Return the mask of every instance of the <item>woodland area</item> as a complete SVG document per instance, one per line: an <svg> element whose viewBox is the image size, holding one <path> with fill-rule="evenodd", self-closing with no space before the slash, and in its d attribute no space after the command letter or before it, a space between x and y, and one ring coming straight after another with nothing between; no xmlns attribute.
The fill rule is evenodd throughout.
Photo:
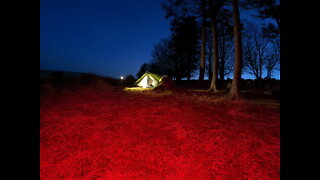
<svg viewBox="0 0 320 180"><path fill-rule="evenodd" d="M189 80L196 75L198 75L197 79L202 85L206 75L211 83L208 90L215 92L219 91L218 82L224 82L227 76L233 79L230 91L231 98L239 98L240 83L243 73L249 74L259 81L272 79L274 71L280 71L280 5L278 1L274 0L234 0L230 1L222 0L167 0L162 2L162 6L166 13L166 18L170 20L171 28L171 33L170 37L162 39L155 45L152 54L152 60L148 63L142 64L137 75L138 79L144 72L148 71L162 75L167 75L171 77L179 83L183 78ZM243 11L255 11L256 15L250 15L256 20L242 22L240 19L241 14L239 8Z"/></svg>

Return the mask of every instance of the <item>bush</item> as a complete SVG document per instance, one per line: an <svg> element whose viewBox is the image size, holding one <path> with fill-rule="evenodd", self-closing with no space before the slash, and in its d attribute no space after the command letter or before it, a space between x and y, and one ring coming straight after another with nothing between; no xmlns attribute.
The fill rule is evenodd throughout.
<svg viewBox="0 0 320 180"><path fill-rule="evenodd" d="M81 77L80 78L79 83L81 87L90 88L97 90L106 90L114 88L114 84L116 83L112 82L113 81L115 80L111 78L106 78L91 74L88 74Z"/></svg>
<svg viewBox="0 0 320 180"><path fill-rule="evenodd" d="M176 88L176 86L174 82L169 76L166 75L164 76L160 79L160 86L161 86L166 89L172 89Z"/></svg>
<svg viewBox="0 0 320 180"><path fill-rule="evenodd" d="M53 73L52 71L51 77L51 81L52 85L56 87L60 87L64 85L65 84L64 79L65 79L64 75L62 71L54 71Z"/></svg>
<svg viewBox="0 0 320 180"><path fill-rule="evenodd" d="M42 96L53 95L56 91L56 89L47 81L43 81L40 85L40 96Z"/></svg>
<svg viewBox="0 0 320 180"><path fill-rule="evenodd" d="M135 82L136 82L136 80L133 75L128 75L124 80L124 86L131 87L133 87Z"/></svg>

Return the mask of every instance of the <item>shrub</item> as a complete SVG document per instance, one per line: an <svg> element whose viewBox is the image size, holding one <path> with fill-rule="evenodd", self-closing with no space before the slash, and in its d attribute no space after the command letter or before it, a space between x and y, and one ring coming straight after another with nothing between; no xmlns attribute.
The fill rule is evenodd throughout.
<svg viewBox="0 0 320 180"><path fill-rule="evenodd" d="M134 86L134 84L136 80L133 75L132 76L131 74L127 76L124 80L124 85L130 87Z"/></svg>
<svg viewBox="0 0 320 180"><path fill-rule="evenodd" d="M161 86L166 89L172 89L176 88L176 86L174 82L169 76L166 75L164 76L160 79L160 86Z"/></svg>
<svg viewBox="0 0 320 180"><path fill-rule="evenodd" d="M47 81L43 81L40 85L40 96L42 96L53 95L56 91L56 89Z"/></svg>

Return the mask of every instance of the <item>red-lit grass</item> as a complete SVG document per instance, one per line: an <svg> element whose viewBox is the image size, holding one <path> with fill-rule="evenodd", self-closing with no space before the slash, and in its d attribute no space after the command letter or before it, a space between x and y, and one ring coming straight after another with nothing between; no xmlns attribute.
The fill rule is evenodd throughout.
<svg viewBox="0 0 320 180"><path fill-rule="evenodd" d="M58 94L41 97L40 115L41 119L41 149L40 158L41 179L92 179L223 179L253 179L279 179L280 160L279 139L279 112L259 105L250 104L245 101L236 102L226 101L215 102L196 100L193 96L174 93L166 93L162 96L155 92L141 93L117 91L113 90L98 91L87 89L75 92L67 91L62 91Z"/></svg>

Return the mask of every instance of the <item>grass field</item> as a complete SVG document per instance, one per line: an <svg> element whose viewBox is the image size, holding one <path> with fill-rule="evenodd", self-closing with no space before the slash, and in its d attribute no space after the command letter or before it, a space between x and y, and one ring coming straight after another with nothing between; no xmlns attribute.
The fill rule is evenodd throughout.
<svg viewBox="0 0 320 180"><path fill-rule="evenodd" d="M58 91L52 90L41 95L40 112L41 147L40 158L40 174L42 180L67 179L169 179L183 179L202 180L209 179L240 180L244 179L253 180L267 180L280 179L280 116L278 103L272 100L262 99L258 100L252 99L237 101L231 101L221 96L208 93L184 91L179 92L165 91L143 91L136 89L127 89L109 88L105 89L83 88L76 91L62 89Z"/></svg>

